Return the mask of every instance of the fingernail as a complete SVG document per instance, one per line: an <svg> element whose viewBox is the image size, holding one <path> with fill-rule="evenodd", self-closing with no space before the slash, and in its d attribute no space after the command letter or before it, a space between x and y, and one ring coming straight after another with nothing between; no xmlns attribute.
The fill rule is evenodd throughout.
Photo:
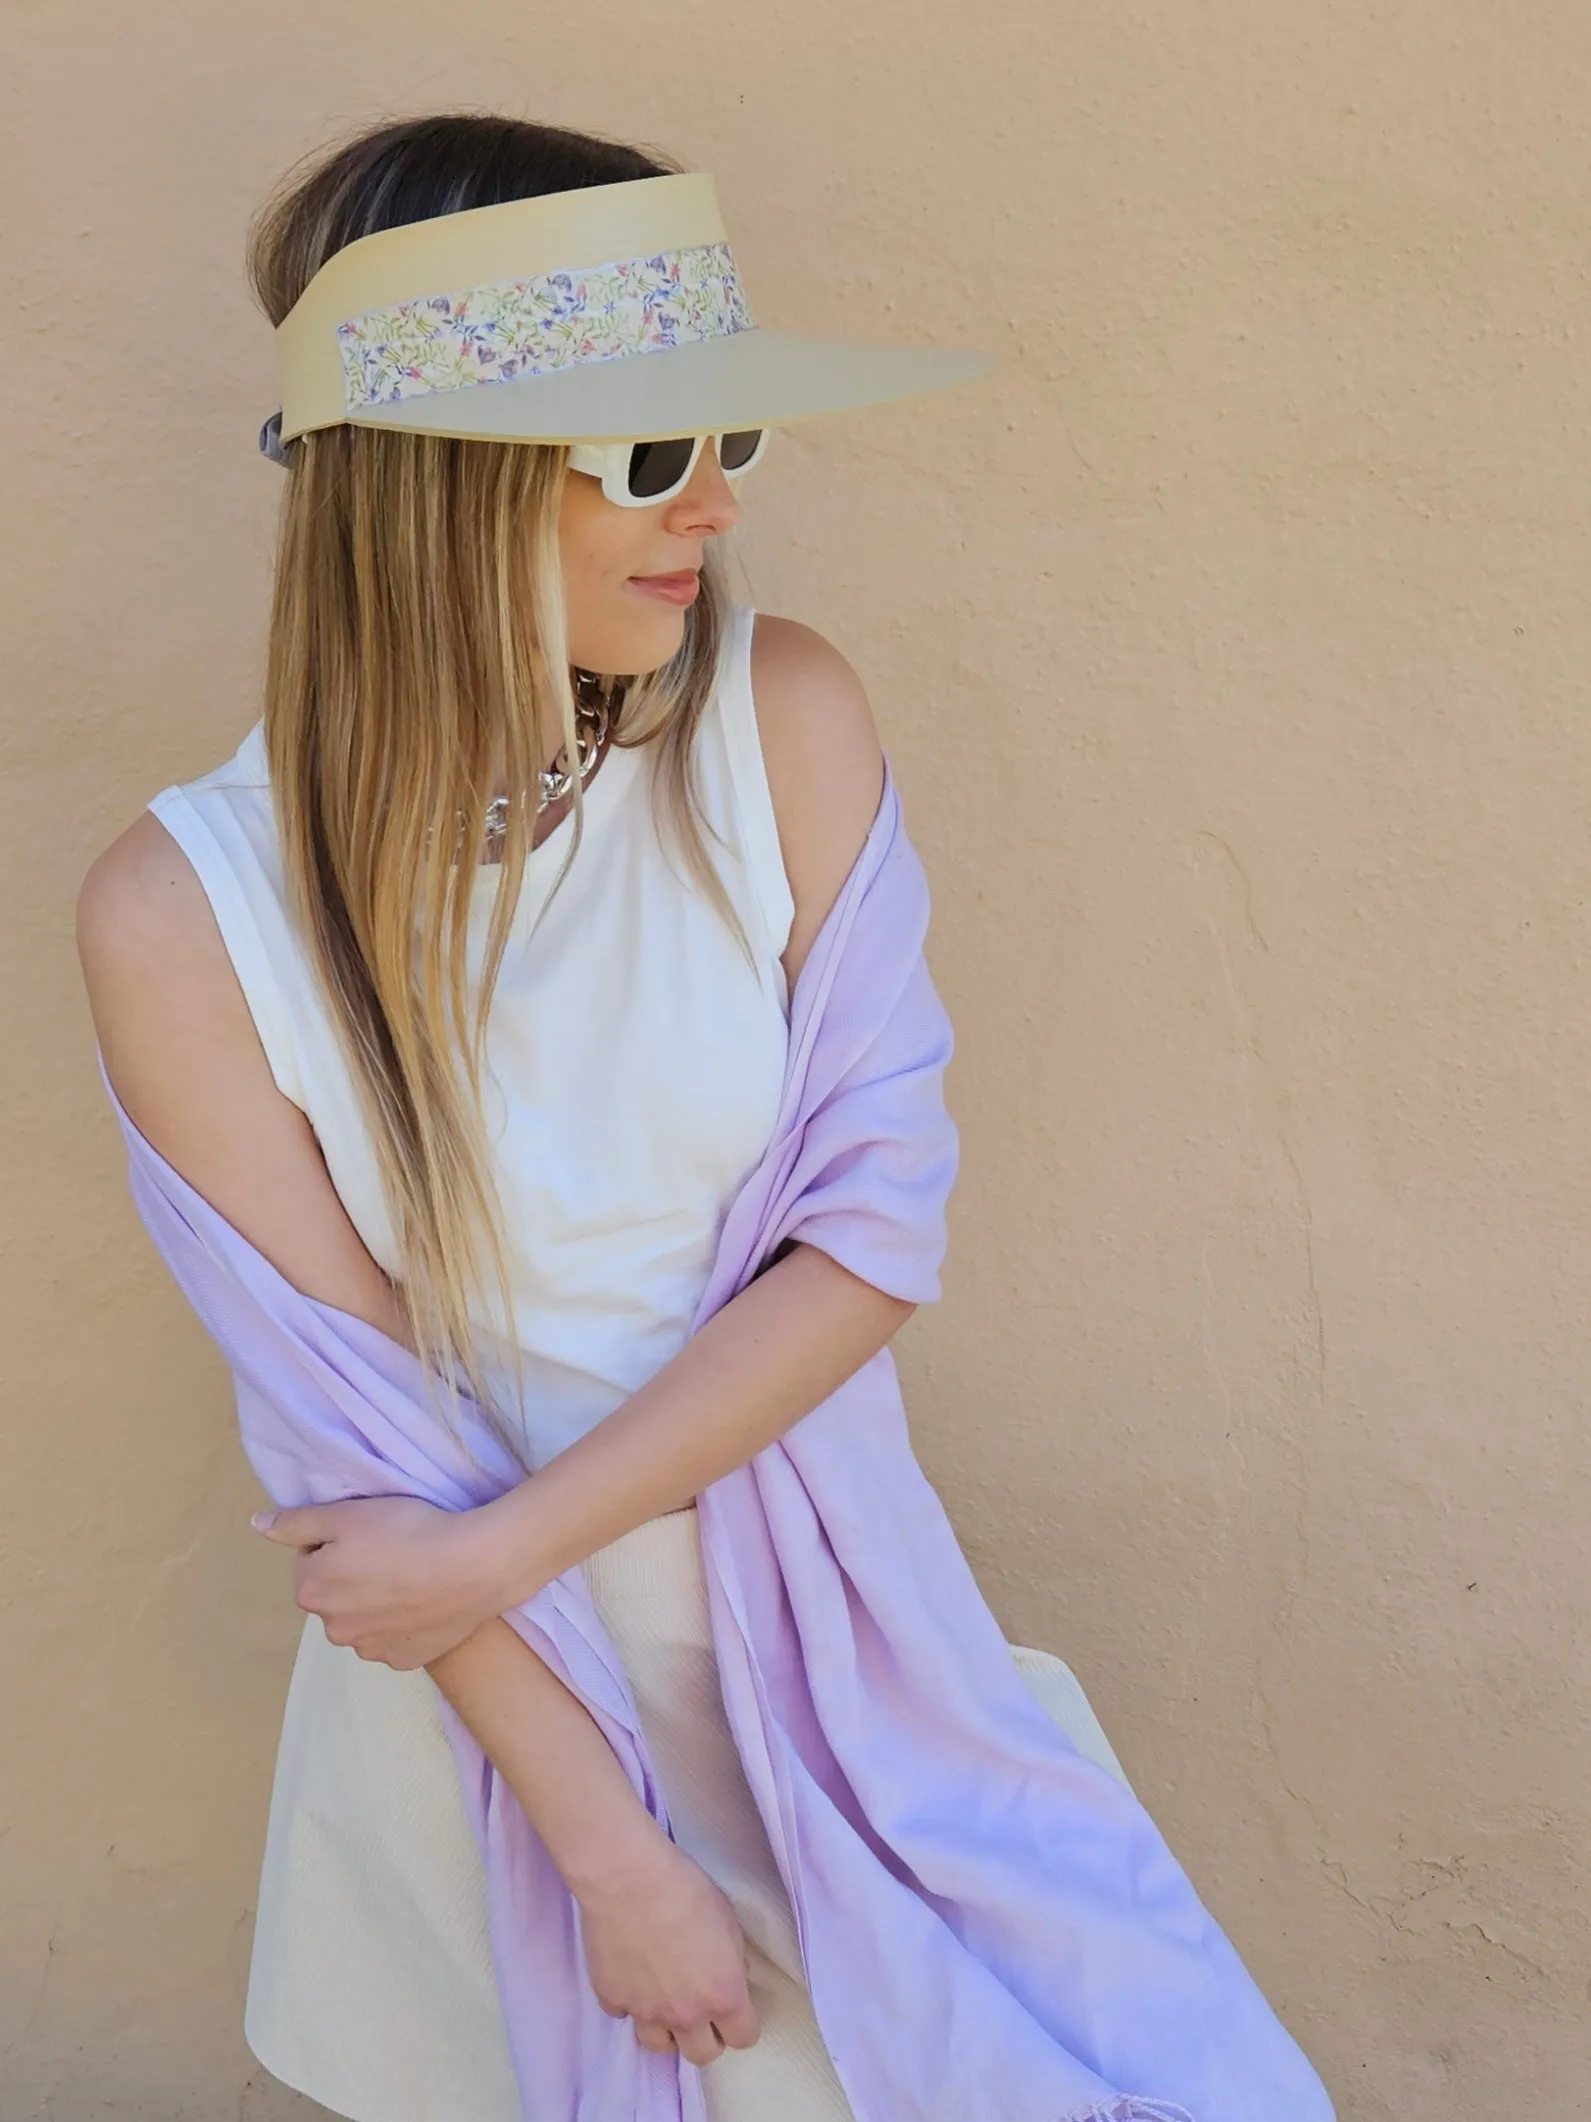
<svg viewBox="0 0 1591 2122"><path fill-rule="evenodd" d="M263 1511L252 1515L250 1522L252 1527L257 1531L264 1532L268 1530L273 1523L276 1515L275 1511Z"/></svg>

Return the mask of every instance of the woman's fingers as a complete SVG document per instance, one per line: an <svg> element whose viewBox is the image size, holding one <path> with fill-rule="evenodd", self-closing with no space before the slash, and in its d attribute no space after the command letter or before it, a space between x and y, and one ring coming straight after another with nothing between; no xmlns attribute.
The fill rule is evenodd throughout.
<svg viewBox="0 0 1591 2122"><path fill-rule="evenodd" d="M748 1994L742 2001L723 2009L716 2009L710 2022L723 2046L740 2049L753 2047L759 2039L760 2027L756 2009Z"/></svg>
<svg viewBox="0 0 1591 2122"><path fill-rule="evenodd" d="M712 2063L723 2053L724 2044L710 2021L676 2031L676 2044L683 2055L694 2064L705 2065Z"/></svg>
<svg viewBox="0 0 1591 2122"><path fill-rule="evenodd" d="M250 1522L263 1536L278 1543L304 1549L325 1543L336 1531L335 1506L307 1505L257 1514Z"/></svg>
<svg viewBox="0 0 1591 2122"><path fill-rule="evenodd" d="M728 2047L745 2049L755 2045L760 2035L759 2021L748 1991L735 2003L723 1993L702 2017L674 2022L635 2016L637 2038L648 2048L662 2051L674 2045L693 2063L706 2064L715 2060Z"/></svg>
<svg viewBox="0 0 1591 2122"><path fill-rule="evenodd" d="M712 2021L704 2020L672 2029L661 2021L644 2021L637 2019L636 2034L642 2045L655 2051L664 2051L677 2047L681 2054L697 2065L708 2065L722 2053L725 2045Z"/></svg>

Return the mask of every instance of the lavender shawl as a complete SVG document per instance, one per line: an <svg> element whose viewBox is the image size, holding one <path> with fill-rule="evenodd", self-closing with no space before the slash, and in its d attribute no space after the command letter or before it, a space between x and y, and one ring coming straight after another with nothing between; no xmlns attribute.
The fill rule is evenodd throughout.
<svg viewBox="0 0 1591 2122"><path fill-rule="evenodd" d="M888 1347L780 1438L699 1494L698 1521L726 1713L794 1910L816 2018L858 2122L1331 2122L1329 2099L1135 1797L1077 1750L1030 1693L914 1452ZM940 1096L952 1033L923 957L929 896L889 766L871 833L795 984L787 1078L770 1146L729 1209L696 1327L728 1301L790 1240L816 1245L875 1286L918 1304L936 1299L958 1140ZM466 1510L523 1478L474 1409L466 1409L483 1476L426 1411L417 1360L374 1327L296 1291L135 1129L113 1092L138 1209L173 1274L233 1368L244 1449L279 1506L395 1492ZM526 2122L706 2122L702 2067L638 2044L631 2021L605 2014L585 1978L576 1906L525 1813L450 1707L442 1705L487 1874L494 1964ZM669 1820L624 1669L576 1565L505 1617L593 1714L646 1807L666 1830Z"/></svg>

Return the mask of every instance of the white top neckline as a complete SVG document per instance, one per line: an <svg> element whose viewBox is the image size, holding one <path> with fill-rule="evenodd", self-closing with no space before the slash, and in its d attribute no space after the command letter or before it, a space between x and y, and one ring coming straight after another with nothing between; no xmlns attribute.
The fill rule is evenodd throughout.
<svg viewBox="0 0 1591 2122"><path fill-rule="evenodd" d="M626 778L620 762L640 763L647 746L611 745L587 783L584 810L588 829L604 816L617 796L617 784ZM235 758L238 785L270 788L269 767L263 716L255 721L242 741ZM559 853L566 828L572 831L573 811L572 806L543 839L527 852L526 874L547 866L549 857ZM501 864L478 863L473 881L476 888L498 876Z"/></svg>

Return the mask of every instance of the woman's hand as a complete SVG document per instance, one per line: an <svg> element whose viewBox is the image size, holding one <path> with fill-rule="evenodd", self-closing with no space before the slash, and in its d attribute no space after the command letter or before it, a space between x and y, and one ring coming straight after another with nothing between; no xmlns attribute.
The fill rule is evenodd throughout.
<svg viewBox="0 0 1591 2122"><path fill-rule="evenodd" d="M574 1888L590 1980L600 2005L612 2017L632 2016L638 2041L646 2048L663 2051L676 2047L690 2062L708 2066L728 2047L749 2048L761 2037L758 2016L750 1997L745 1937L731 1902L713 1880L679 1846L657 1834L641 1863L612 1867L601 1880L583 1880Z"/></svg>
<svg viewBox="0 0 1591 2122"><path fill-rule="evenodd" d="M471 1523L475 1512L450 1512L412 1497L376 1497L283 1509L256 1517L255 1526L273 1541L299 1549L293 1566L298 1606L321 1617L329 1642L353 1648L361 1658L402 1670L419 1669L457 1646L505 1606L490 1577L485 1547Z"/></svg>

